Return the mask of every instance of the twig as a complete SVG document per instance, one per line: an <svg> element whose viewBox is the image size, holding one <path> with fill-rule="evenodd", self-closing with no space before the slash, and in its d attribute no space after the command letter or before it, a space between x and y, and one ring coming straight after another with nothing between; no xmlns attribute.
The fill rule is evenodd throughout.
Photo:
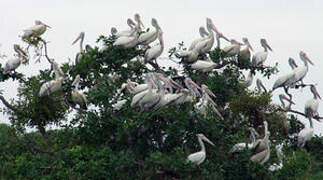
<svg viewBox="0 0 323 180"><path fill-rule="evenodd" d="M16 111L18 110L7 101L6 100L3 96L0 96L0 99L5 106L9 109L15 112Z"/></svg>
<svg viewBox="0 0 323 180"><path fill-rule="evenodd" d="M303 113L295 110L289 109L285 109L279 108L279 110L285 112L289 112L293 113L298 114L307 118L307 116ZM317 116L313 116L313 120L314 119L320 122L321 122L321 119L323 119L323 117Z"/></svg>

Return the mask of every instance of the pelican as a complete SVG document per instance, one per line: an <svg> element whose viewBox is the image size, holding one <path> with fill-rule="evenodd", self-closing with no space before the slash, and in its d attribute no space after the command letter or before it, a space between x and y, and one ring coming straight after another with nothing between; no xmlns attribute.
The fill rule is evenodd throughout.
<svg viewBox="0 0 323 180"><path fill-rule="evenodd" d="M246 87L250 87L252 84L254 77L254 76L251 71L250 71L246 80L245 80L241 83Z"/></svg>
<svg viewBox="0 0 323 180"><path fill-rule="evenodd" d="M72 88L73 86L74 88L72 91L71 96L72 94L72 99L74 103L79 105L80 107L81 108L86 110L87 108L87 100L84 94L83 93L78 91L78 88L80 80L80 75L77 75L75 78L75 79L72 84Z"/></svg>
<svg viewBox="0 0 323 180"><path fill-rule="evenodd" d="M267 90L260 79L257 79L256 82L257 88L259 93L266 92L267 92Z"/></svg>
<svg viewBox="0 0 323 180"><path fill-rule="evenodd" d="M155 111L156 110L171 104L176 101L180 96L181 98L181 94L165 93L165 87L161 85L160 81L157 81L157 83L159 90L160 99L158 103L154 106Z"/></svg>
<svg viewBox="0 0 323 180"><path fill-rule="evenodd" d="M161 97L162 96L158 93L157 92L155 88L155 91L153 91L152 86L152 84L149 84L149 88L148 90L139 102L139 105L142 111L146 111L152 108L160 101Z"/></svg>
<svg viewBox="0 0 323 180"><path fill-rule="evenodd" d="M24 34L22 36L23 39L28 37L35 36L33 37L38 37L42 35L44 32L45 34L45 32L47 28L51 28L51 27L38 20L36 20L35 23L35 25L27 29L23 30L24 32Z"/></svg>
<svg viewBox="0 0 323 180"><path fill-rule="evenodd" d="M190 46L188 50L190 50L190 51L194 49L197 43L204 40L205 39L205 35L208 36L209 34L205 29L205 28L201 26L199 29L199 31L201 38L199 38L193 41Z"/></svg>
<svg viewBox="0 0 323 180"><path fill-rule="evenodd" d="M49 96L53 93L54 93L62 89L62 85L64 73L63 75L62 72L57 63L53 62L53 66L56 78L56 79L50 81L43 84L42 85L39 92L38 96L40 97Z"/></svg>
<svg viewBox="0 0 323 180"><path fill-rule="evenodd" d="M238 55L240 51L240 49L243 44L233 39L231 39L231 45L227 46L222 49L226 54L227 57L230 57Z"/></svg>
<svg viewBox="0 0 323 180"><path fill-rule="evenodd" d="M138 39L138 43L142 45L147 45L156 40L160 31L161 31L161 29L156 19L154 18L152 18L151 22L152 26L156 29L154 30L152 30L141 34Z"/></svg>
<svg viewBox="0 0 323 180"><path fill-rule="evenodd" d="M222 32L216 31L216 38L217 44L217 48L220 49L220 39L222 38L229 42L231 41L221 33Z"/></svg>
<svg viewBox="0 0 323 180"><path fill-rule="evenodd" d="M254 146L254 144L256 140L256 136L260 136L259 135L254 128L251 127L249 128L250 134L251 143L239 143L235 144L229 152L230 154L241 151L244 149L249 148L247 149L252 149Z"/></svg>
<svg viewBox="0 0 323 180"><path fill-rule="evenodd" d="M14 45L14 50L17 54L16 57L7 60L7 61L4 66L3 73L4 75L8 74L13 71L17 69L20 65L22 63L26 63L27 61L27 54L23 51L19 45L15 44Z"/></svg>
<svg viewBox="0 0 323 180"><path fill-rule="evenodd" d="M180 97L177 99L176 99L174 103L177 104L182 104L186 102L193 102L194 100L194 99L189 90L185 88L183 88L182 90L181 88L179 95L180 93Z"/></svg>
<svg viewBox="0 0 323 180"><path fill-rule="evenodd" d="M257 162L261 164L263 164L268 161L270 156L270 152L269 137L270 133L267 129L267 125L268 126L266 121L264 121L265 129L265 138L260 141L256 141L255 144L254 148L255 150L255 154L249 159L253 162Z"/></svg>
<svg viewBox="0 0 323 180"><path fill-rule="evenodd" d="M272 50L272 48L270 47L265 39L261 39L260 41L261 45L264 49L264 51L257 52L252 58L252 64L255 66L261 65L266 61L268 54L268 48L271 52Z"/></svg>
<svg viewBox="0 0 323 180"><path fill-rule="evenodd" d="M285 89L285 91L294 84L296 76L295 74L295 70L293 71L292 71L279 77L278 78L275 82L273 86L273 91L278 88L280 87L284 87Z"/></svg>
<svg viewBox="0 0 323 180"><path fill-rule="evenodd" d="M118 38L122 36L129 36L134 30L135 32L135 27L136 25L132 19L128 18L127 21L127 23L130 28L130 30L126 30L118 32L116 28L112 27L114 28L111 28L111 32L113 36L114 34L116 38Z"/></svg>
<svg viewBox="0 0 323 180"><path fill-rule="evenodd" d="M160 31L159 30L158 35L159 44L152 47L148 49L147 50L145 53L144 59L145 58L144 62L146 63L149 62L154 59L156 60L162 53L164 49L164 46L163 33L164 32Z"/></svg>
<svg viewBox="0 0 323 180"><path fill-rule="evenodd" d="M300 147L304 147L304 145L305 145L307 141L311 139L314 133L313 122L312 123L312 118L308 118L310 123L310 127L306 127L300 131L297 137L297 146Z"/></svg>
<svg viewBox="0 0 323 180"><path fill-rule="evenodd" d="M193 62L197 61L198 57L199 54L198 49L194 48L193 50L185 51L178 52L180 53L178 54L181 58L182 56L182 58L181 62L184 63L195 63Z"/></svg>
<svg viewBox="0 0 323 180"><path fill-rule="evenodd" d="M265 135L263 139L258 139L254 144L255 153L258 153L264 151L266 148L266 141L268 141L269 135L267 132L269 132L268 129L268 125L267 121L262 122L264 123L264 135Z"/></svg>
<svg viewBox="0 0 323 180"><path fill-rule="evenodd" d="M314 65L312 61L310 60L305 52L301 51L300 51L299 55L301 60L304 62L304 66L300 66L294 69L293 71L295 75L293 82L294 83L296 83L303 80L303 79L306 75L308 71L308 62L313 65Z"/></svg>
<svg viewBox="0 0 323 180"><path fill-rule="evenodd" d="M249 42L248 38L244 37L243 39L242 37L242 40L245 46L246 44L246 46L244 49L240 50L239 55L242 59L249 60L250 62L251 54L250 50L253 51L253 49Z"/></svg>
<svg viewBox="0 0 323 180"><path fill-rule="evenodd" d="M283 163L282 159L283 157L283 153L282 151L283 145L281 144L277 145L276 146L276 152L279 162L279 164L273 163L275 164L273 164L267 169L270 171L276 171L282 168L283 167Z"/></svg>
<svg viewBox="0 0 323 180"><path fill-rule="evenodd" d="M194 49L200 54L204 54L210 51L214 43L214 35L213 31L217 32L217 30L215 26L210 18L207 18L207 28L209 35L203 40L197 43Z"/></svg>
<svg viewBox="0 0 323 180"><path fill-rule="evenodd" d="M292 69L293 70L299 66L296 64L294 59L293 58L289 58L288 61L289 64Z"/></svg>
<svg viewBox="0 0 323 180"><path fill-rule="evenodd" d="M125 48L131 48L135 47L138 43L138 38L137 31L136 27L131 33L130 35L126 36L122 36L116 39L116 41L112 44L115 46L119 45Z"/></svg>
<svg viewBox="0 0 323 180"><path fill-rule="evenodd" d="M137 94L148 89L148 84L139 84L135 82L133 82L129 80L128 80L126 84L122 85L125 87L126 87L131 94ZM123 87L122 89L124 89Z"/></svg>
<svg viewBox="0 0 323 180"><path fill-rule="evenodd" d="M280 94L279 97L281 104L283 108L283 109L288 110L290 109L292 104L294 104L295 106L295 104L291 99L287 98L284 94ZM285 100L289 102L289 105L287 106L285 105L284 100Z"/></svg>
<svg viewBox="0 0 323 180"><path fill-rule="evenodd" d="M198 71L205 72L211 72L217 65L212 61L197 60L197 61L190 65L190 68Z"/></svg>
<svg viewBox="0 0 323 180"><path fill-rule="evenodd" d="M82 54L84 53L83 44L85 33L83 32L81 32L77 38L73 41L72 45L73 45L80 40L80 50L76 55L75 60L75 64L77 64L77 62L81 59L83 55Z"/></svg>
<svg viewBox="0 0 323 180"><path fill-rule="evenodd" d="M184 83L188 90L189 89L192 93L193 91L193 95L194 99L196 97L200 97L201 95L199 91L201 88L193 81L188 77L187 76L184 80Z"/></svg>
<svg viewBox="0 0 323 180"><path fill-rule="evenodd" d="M308 118L312 118L313 116L318 115L319 99L321 99L321 98L314 85L311 85L311 92L312 92L314 97L313 98L308 100L305 104L305 110L304 108L305 114Z"/></svg>
<svg viewBox="0 0 323 180"><path fill-rule="evenodd" d="M212 146L216 146L203 134L197 134L198 140L201 147L201 151L194 153L189 155L187 159L188 162L191 162L197 165L201 164L205 159L206 157L206 153L205 146L202 140L203 140L212 145Z"/></svg>

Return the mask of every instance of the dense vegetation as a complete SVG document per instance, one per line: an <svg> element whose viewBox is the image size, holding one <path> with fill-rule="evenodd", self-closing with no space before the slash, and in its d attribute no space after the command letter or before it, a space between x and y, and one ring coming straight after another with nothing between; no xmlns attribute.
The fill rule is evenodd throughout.
<svg viewBox="0 0 323 180"><path fill-rule="evenodd" d="M279 105L273 103L271 92L260 93L256 90L250 90L243 85L243 69L263 74L264 78L270 78L273 72L270 68L253 68L248 60L238 57L238 61L227 61L222 73L215 71L210 73L198 72L185 67L181 74L177 68L163 68L159 70L184 86L181 77L188 76L199 85L206 84L216 96L215 101L224 120L210 109L204 115L194 108L195 102L169 106L153 111L142 111L138 108L131 108L130 104L133 94L126 91L120 91L120 87L130 79L139 83L144 82L144 73L157 71L154 67L149 67L139 61L133 62L131 59L144 56L144 50L138 46L128 49L112 45L116 38L112 36L101 36L98 40L107 46L104 51L99 51L98 46L82 52L82 58L75 64L66 63L61 66L65 74L62 90L46 97L38 97L41 84L56 78L52 66L35 76L28 77L17 72L5 75L2 73L4 64L0 67L1 81L12 79L19 82L18 96L10 101L1 96L1 100L7 106L1 111L9 116L11 125L0 124L0 179L323 179L323 137L313 137L304 148L296 147L296 138L288 135L297 133L304 127L294 115L285 113ZM249 161L254 151L247 149L235 154L228 154L235 143L248 142L249 127L254 127L262 139L265 119L269 125L271 148L270 160L263 165ZM187 161L188 155L200 150L196 135L203 132L216 146L206 145L206 160L198 166ZM81 76L80 89L85 91L89 106L86 111L74 105L71 96L72 88L71 84L77 75ZM272 172L267 169L272 163L278 163L275 146L283 142L283 168ZM207 53L213 62L223 65L225 53L218 47ZM44 39L26 39L28 47L44 52L46 45ZM127 99L126 104L119 110L113 109L113 104L122 99ZM177 58L175 51L185 47L182 43L168 52L173 59ZM60 128L54 130L45 130L48 125L54 125ZM29 128L37 128L35 132L25 132ZM52 61L48 56L46 48L45 60Z"/></svg>

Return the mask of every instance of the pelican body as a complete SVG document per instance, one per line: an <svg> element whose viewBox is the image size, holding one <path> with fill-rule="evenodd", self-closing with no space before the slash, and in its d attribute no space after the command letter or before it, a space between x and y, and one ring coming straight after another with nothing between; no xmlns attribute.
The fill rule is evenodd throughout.
<svg viewBox="0 0 323 180"><path fill-rule="evenodd" d="M152 26L156 29L154 30L152 30L141 34L138 39L138 43L142 45L147 45L156 40L158 36L159 32L160 34L161 29L156 19L154 17L151 21Z"/></svg>
<svg viewBox="0 0 323 180"><path fill-rule="evenodd" d="M266 61L268 54L268 48L271 52L272 51L271 47L270 47L265 39L261 39L260 41L261 45L264 49L264 51L257 52L252 58L252 64L255 66L261 65Z"/></svg>
<svg viewBox="0 0 323 180"><path fill-rule="evenodd" d="M145 53L145 62L148 62L154 59L156 60L162 53L164 49L164 47L163 32L161 31L160 30L158 34L159 44L152 47L148 49Z"/></svg>
<svg viewBox="0 0 323 180"><path fill-rule="evenodd" d="M201 134L197 134L198 140L201 147L201 151L191 154L188 156L187 161L191 162L197 165L200 165L203 161L204 163L204 161L206 157L206 153L205 146L202 140L203 140L212 145L213 147L214 145L209 139L204 136L206 135Z"/></svg>
<svg viewBox="0 0 323 180"><path fill-rule="evenodd" d="M45 33L45 30L46 32L47 28L51 28L51 27L38 20L36 20L35 23L35 25L27 29L23 30L24 32L25 33L21 36L24 38L34 36L34 37L38 37Z"/></svg>
<svg viewBox="0 0 323 180"><path fill-rule="evenodd" d="M15 44L14 45L14 49L17 54L17 57L13 57L13 58L7 60L4 66L3 74L5 75L11 73L9 72L13 71L19 67L21 63L26 62L27 56L25 52L21 49L19 45Z"/></svg>

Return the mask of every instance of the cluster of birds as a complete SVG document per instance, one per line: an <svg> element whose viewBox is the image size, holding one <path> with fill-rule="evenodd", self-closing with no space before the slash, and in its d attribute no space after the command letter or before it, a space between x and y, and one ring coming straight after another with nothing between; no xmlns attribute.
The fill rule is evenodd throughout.
<svg viewBox="0 0 323 180"><path fill-rule="evenodd" d="M173 105L178 105L188 102L195 103L195 107L201 114L206 114L208 106L222 119L224 119L218 110L218 106L213 99L217 97L204 83L200 86L188 77L182 76L171 78L162 73L153 72L145 74L145 83L141 84L129 80L120 87L119 92L126 90L133 95L130 106L134 108L139 107L141 111L153 111ZM218 66L206 55L212 48L216 40L218 48L225 52L226 58L230 60L237 60L239 56L250 61L253 66L263 66L268 56L268 50L272 51L265 38L259 41L264 50L251 55L252 48L247 37L242 38L242 43L234 39L229 39L221 33L210 18L206 18L206 29L200 26L199 31L201 37L193 41L187 50L178 52L178 55L185 66L197 71L201 71L206 73L216 71ZM135 14L134 21L130 18L126 21L130 28L129 30L119 31L115 27L111 28L111 34L115 37L114 46L120 46L124 48L132 48L138 46L144 49L144 59L140 61L140 57L135 57L132 61L139 61L146 64L157 63L156 60L163 54L164 47L163 32L157 20L153 17L150 24L154 27L147 31L143 31L144 26L142 22L139 14ZM293 70L289 73L278 78L273 86L272 91L278 88L284 88L285 91L289 98L283 94L279 95L283 108L288 110L294 102L292 100L292 96L288 93L288 89L303 85L303 80L308 71L308 62L313 65L311 61L304 52L300 51L300 58L304 62L304 66L297 66L294 60L290 58L289 62ZM252 149L254 153L249 160L254 162L258 162L262 164L268 161L270 154L270 143L269 138L268 123L264 120L264 138L256 140L257 133L254 128L250 128L251 143L238 143L233 146L230 153L236 153L246 148ZM314 85L309 85L314 97L306 102L304 113L310 122L310 126L303 129L298 135L298 146L303 147L313 134L313 129L312 118L318 115L318 106L320 97ZM50 61L55 73L56 79L43 83L39 91L39 97L49 96L54 93L62 89L62 85L65 75L58 64L53 60ZM19 45L14 45L14 49L16 53L16 57L7 61L4 68L3 74L8 74L15 70L22 63L26 62L28 56ZM204 161L206 157L204 141L214 146L214 145L204 134L196 134L201 147L201 151L189 155L187 159L191 162L198 165ZM77 89L81 78L78 74L72 84L73 89L71 94L73 102L82 108L87 110L87 101L85 95ZM21 38L39 37L50 27L40 21L36 21L34 26L25 30ZM83 48L84 34L86 33L82 32L72 44L80 41L80 52L76 53L75 64L82 58L82 54L86 52L90 46L86 46L85 51ZM282 145L276 147L280 163L271 166L269 170L275 170L282 167ZM255 75L250 71L246 80L242 82L246 87L251 86ZM116 110L121 109L127 101L126 99L121 99L111 106ZM259 92L267 91L265 87L258 78L256 82ZM221 49L220 44L221 38L232 44ZM158 39L159 43L153 46L149 45ZM99 51L103 51L108 47L102 46ZM285 105L284 101L288 101L289 105Z"/></svg>

